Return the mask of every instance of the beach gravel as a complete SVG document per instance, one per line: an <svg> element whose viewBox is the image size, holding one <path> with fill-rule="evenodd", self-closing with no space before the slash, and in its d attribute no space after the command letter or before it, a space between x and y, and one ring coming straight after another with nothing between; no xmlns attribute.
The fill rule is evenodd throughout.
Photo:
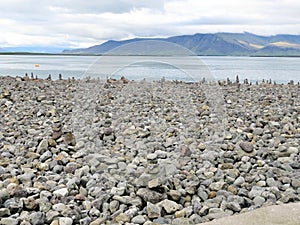
<svg viewBox="0 0 300 225"><path fill-rule="evenodd" d="M187 83L175 81L132 81L125 84L119 81L109 82L90 79L57 81L0 77L0 224L62 224L66 225L81 224L189 224L203 223L234 215L235 216L269 206L283 205L300 202L300 85L274 84L261 83L257 85L239 84L231 84Z"/></svg>

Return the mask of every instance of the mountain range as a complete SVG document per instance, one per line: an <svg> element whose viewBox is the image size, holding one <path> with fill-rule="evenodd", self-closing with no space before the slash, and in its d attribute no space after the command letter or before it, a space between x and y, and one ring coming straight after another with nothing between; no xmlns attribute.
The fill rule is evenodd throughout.
<svg viewBox="0 0 300 225"><path fill-rule="evenodd" d="M63 50L64 54L104 54L117 53L112 50L114 49L121 49L120 46L126 46L121 54L123 54L125 49L131 52L138 52L135 48L141 48L145 49L149 47L147 41L152 41L151 43L155 45L151 51L155 51L158 54L172 54L172 52L163 52L167 50L162 45L162 43L172 43L189 50L197 55L212 56L290 56L300 56L300 35L293 35L285 34L269 36L262 36L246 32L242 33L227 33L201 34L174 36L166 38L138 38L119 41L111 40L99 45L92 46L88 48L81 49ZM141 54L145 54L145 52L141 50ZM136 45L139 41L140 45Z"/></svg>

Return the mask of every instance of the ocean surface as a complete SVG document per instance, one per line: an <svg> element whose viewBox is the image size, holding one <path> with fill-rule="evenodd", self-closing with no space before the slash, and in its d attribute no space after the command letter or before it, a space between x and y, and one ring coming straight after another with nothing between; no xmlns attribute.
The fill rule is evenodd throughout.
<svg viewBox="0 0 300 225"><path fill-rule="evenodd" d="M27 73L30 77L32 72L34 77L45 78L51 73L52 79L57 79L59 74L64 78L72 78L98 77L102 79L110 77L117 78L124 76L129 79L139 80L143 79L152 80L166 79L192 81L197 81L204 78L214 80L226 80L227 78L234 81L238 74L240 81L246 78L251 82L262 81L262 79L275 81L278 83L286 83L293 79L296 82L300 82L300 58L292 57L203 57L194 56L176 57L130 56L69 56L35 55L0 55L0 76L23 76Z"/></svg>

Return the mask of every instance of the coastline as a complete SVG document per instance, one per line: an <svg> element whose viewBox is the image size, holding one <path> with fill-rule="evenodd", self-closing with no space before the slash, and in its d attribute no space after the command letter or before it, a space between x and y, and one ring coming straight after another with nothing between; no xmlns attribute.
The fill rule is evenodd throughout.
<svg viewBox="0 0 300 225"><path fill-rule="evenodd" d="M55 224L54 220L66 224L115 224L125 222L136 224L192 224L205 222L227 216L239 214L267 206L285 204L300 201L300 148L300 86L296 84L283 84L261 83L257 85L225 83L220 86L209 84L186 84L182 82L138 82L120 81L106 82L94 80L49 80L0 77L0 104L1 108L0 151L0 208L1 222L6 221L21 223L26 221L37 224Z"/></svg>

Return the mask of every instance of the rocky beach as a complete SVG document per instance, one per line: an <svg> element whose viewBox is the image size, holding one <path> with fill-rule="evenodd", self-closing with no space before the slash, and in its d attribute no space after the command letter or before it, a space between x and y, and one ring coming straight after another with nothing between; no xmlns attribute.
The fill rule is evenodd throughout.
<svg viewBox="0 0 300 225"><path fill-rule="evenodd" d="M8 77L0 77L0 225L37 225L48 224L55 225L142 224L146 225L157 224L198 224L233 215L245 213L269 206L300 202L300 84L273 84L266 82L257 84L221 83L221 85L205 83L187 83L171 81L159 81L155 82L118 80L106 81L85 79L79 80L45 80Z"/></svg>

